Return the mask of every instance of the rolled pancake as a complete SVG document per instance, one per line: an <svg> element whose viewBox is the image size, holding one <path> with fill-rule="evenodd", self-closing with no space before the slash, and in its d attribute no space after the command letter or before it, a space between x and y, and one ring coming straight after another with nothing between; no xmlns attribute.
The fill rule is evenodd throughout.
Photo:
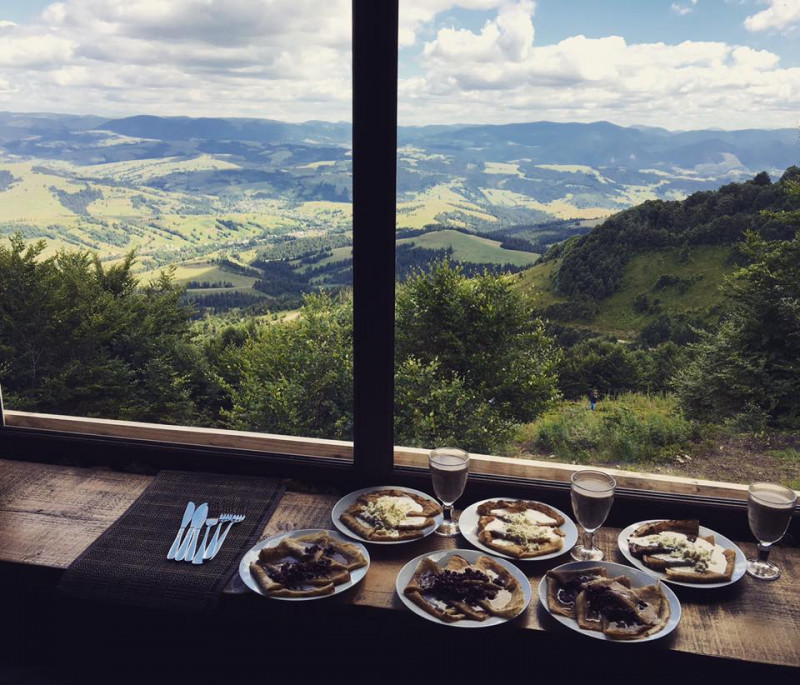
<svg viewBox="0 0 800 685"><path fill-rule="evenodd" d="M603 617L599 612L590 610L587 592L581 591L577 596L575 602L575 620L582 629L598 631L603 631ZM596 586L600 584L613 587L617 587L630 588L630 579L624 576L619 576L614 578L591 580L591 585Z"/></svg>
<svg viewBox="0 0 800 685"><path fill-rule="evenodd" d="M580 589L580 579L584 578L584 583L594 579L607 577L607 570L603 567L590 567L585 569L560 571L552 570L547 572L546 577L548 605L551 612L571 618L575 618L575 601ZM576 585L576 591L570 594L571 602L567 603L561 601L562 594L560 592L565 586Z"/></svg>
<svg viewBox="0 0 800 685"><path fill-rule="evenodd" d="M726 568L724 573L707 572L699 573L685 567L666 568L667 579L685 582L700 583L713 583L730 581L735 567L736 555L735 551L730 549L723 549L722 553L726 560Z"/></svg>
<svg viewBox="0 0 800 685"><path fill-rule="evenodd" d="M250 571L253 578L264 593L270 596L281 597L306 597L327 595L332 593L335 588L332 582L304 589L293 589L285 588L278 583L272 580L265 569L256 562L250 564Z"/></svg>
<svg viewBox="0 0 800 685"><path fill-rule="evenodd" d="M481 504L477 509L478 516L498 516L502 518L505 512L510 513L522 513L528 510L541 513L550 518L552 522L543 522L539 521L537 525L545 525L557 527L563 525L565 521L563 517L556 511L552 508L542 503L526 500L492 500Z"/></svg>
<svg viewBox="0 0 800 685"><path fill-rule="evenodd" d="M635 529L630 537L642 537L668 531L678 532L695 537L699 535L699 520L665 520L661 521L656 521L644 524Z"/></svg>
<svg viewBox="0 0 800 685"><path fill-rule="evenodd" d="M324 548L329 546L333 548L337 554L343 558L342 565L350 571L367 566L367 561L358 546L354 544L345 542L331 536L327 532L313 534L305 535L294 539L297 543L309 545L319 545Z"/></svg>
<svg viewBox="0 0 800 685"><path fill-rule="evenodd" d="M453 622L467 618L466 614L453 607L449 607L444 603L426 594L431 584L431 577L439 574L441 570L439 566L429 558L425 558L420 562L409 583L403 591L404 595L415 604L427 612L439 619L446 622Z"/></svg>
<svg viewBox="0 0 800 685"><path fill-rule="evenodd" d="M517 580L505 567L489 557L480 557L475 564L477 568L494 580L496 576L502 583L502 587L495 598L479 600L480 606L494 615L509 619L518 615L523 610L525 599L523 589Z"/></svg>
<svg viewBox="0 0 800 685"><path fill-rule="evenodd" d="M662 630L667 624L671 615L671 609L668 601L659 587L652 585L634 589L634 594L642 601L655 608L655 620L653 624L642 628L634 626L628 627L616 625L605 618L603 630L605 634L615 639L640 639L654 634Z"/></svg>

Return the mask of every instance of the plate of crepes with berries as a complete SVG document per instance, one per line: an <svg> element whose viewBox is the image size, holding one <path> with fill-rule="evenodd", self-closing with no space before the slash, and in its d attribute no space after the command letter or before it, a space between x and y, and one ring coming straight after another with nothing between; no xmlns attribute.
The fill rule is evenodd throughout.
<svg viewBox="0 0 800 685"><path fill-rule="evenodd" d="M457 549L420 555L405 565L397 576L396 591L402 602L414 613L433 622L456 627L472 628L487 627L504 623L520 615L528 606L531 596L530 584L526 576L510 562L472 550Z"/></svg>
<svg viewBox="0 0 800 685"><path fill-rule="evenodd" d="M399 486L380 486L367 488L350 493L338 501L334 506L332 512L332 519L335 526L340 532L359 541L374 544L396 544L410 542L427 536L434 532L443 520L442 508L435 499L421 491Z"/></svg>
<svg viewBox="0 0 800 685"><path fill-rule="evenodd" d="M577 527L563 512L542 502L520 499L494 498L476 502L465 509L459 519L459 529L466 539L476 547L496 556L522 561L550 559L559 556L573 547L577 541L578 535Z"/></svg>
<svg viewBox="0 0 800 685"><path fill-rule="evenodd" d="M366 574L370 563L370 557L365 547L348 539L334 531L315 529L303 529L280 534L261 541L249 550L240 561L239 571L241 578L250 589L258 594L277 599L298 601L316 599L341 593L360 582Z"/></svg>
<svg viewBox="0 0 800 685"><path fill-rule="evenodd" d="M643 642L665 637L677 627L681 616L680 603L671 589L645 572L623 565L605 561L593 562L569 562L547 572L539 584L539 598L544 608L558 621L572 630L596 639L619 642Z"/></svg>
<svg viewBox="0 0 800 685"><path fill-rule="evenodd" d="M723 587L738 581L746 573L746 559L742 551L728 538L702 525L696 520L649 520L632 524L621 531L618 538L618 543L621 553L631 564L661 580L677 585L707 589Z"/></svg>

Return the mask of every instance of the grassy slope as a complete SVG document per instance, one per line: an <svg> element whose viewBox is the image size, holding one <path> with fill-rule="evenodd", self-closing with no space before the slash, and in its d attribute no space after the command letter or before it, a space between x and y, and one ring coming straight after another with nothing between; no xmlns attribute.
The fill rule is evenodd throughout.
<svg viewBox="0 0 800 685"><path fill-rule="evenodd" d="M625 339L633 338L645 326L657 317L659 313L638 313L633 308L634 297L644 292L652 303L658 299L661 311L671 315L694 312L699 314L721 302L722 298L719 288L725 275L731 273L734 268L725 264L730 254L730 246L701 246L693 248L688 264L681 264L679 260L679 250L659 250L635 256L626 267L622 289L599 303L599 313L591 323L576 322L577 325ZM542 307L568 300L554 292L552 278L561 263L559 259L532 267L518 277L517 287L532 293L538 304ZM661 275L673 275L685 280L702 274L702 279L692 283L683 294L674 286L654 292L653 287Z"/></svg>
<svg viewBox="0 0 800 685"><path fill-rule="evenodd" d="M588 401L563 402L530 424L522 426L508 451L508 456L594 465L739 483L758 481L780 482L795 489L800 488L800 437L797 432L770 432L756 436L735 433L719 427L692 424L684 418L673 395L629 394L612 399L601 399L595 412L589 411Z"/></svg>
<svg viewBox="0 0 800 685"><path fill-rule="evenodd" d="M510 263L521 266L534 264L540 255L532 253L500 248L500 242L477 236L464 234L457 231L443 230L424 234L418 237L406 238L398 241L399 244L406 243L412 243L419 247L435 250L453 247L453 253L452 258L456 261L503 264Z"/></svg>

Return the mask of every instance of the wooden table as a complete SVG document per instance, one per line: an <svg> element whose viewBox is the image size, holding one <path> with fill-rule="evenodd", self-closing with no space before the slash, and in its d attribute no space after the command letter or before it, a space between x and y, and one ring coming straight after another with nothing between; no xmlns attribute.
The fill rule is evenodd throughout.
<svg viewBox="0 0 800 685"><path fill-rule="evenodd" d="M63 570L128 508L153 478L146 476L99 470L0 460L0 561ZM684 609L678 630L656 643L660 649L752 663L800 667L800 550L790 547L776 547L771 556L784 572L779 582L758 582L747 575L731 587L713 590L674 587ZM402 546L371 546L372 564L369 574L354 590L331 599L333 604L367 607L388 612L406 610L395 594L394 584L398 571L410 558L429 551L470 546L462 538L448 539L434 536ZM330 511L337 497L288 491L264 531L265 536L292 529L330 526ZM570 559L565 556L549 561L520 563L520 568L529 576L535 594L530 608L513 623L521 630L550 632L571 637L571 632L551 618L536 601L536 587L545 571ZM626 563L615 546L618 529L602 528L596 537L608 560ZM229 595L248 591L238 582L232 582L226 591ZM752 542L738 543L747 555L753 552Z"/></svg>

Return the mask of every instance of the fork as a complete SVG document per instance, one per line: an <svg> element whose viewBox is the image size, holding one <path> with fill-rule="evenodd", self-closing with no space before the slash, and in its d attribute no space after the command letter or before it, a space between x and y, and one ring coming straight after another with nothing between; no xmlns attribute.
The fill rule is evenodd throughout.
<svg viewBox="0 0 800 685"><path fill-rule="evenodd" d="M211 548L210 556L203 558L213 559L219 551L227 536L234 524L238 523L246 519L245 515L237 514L224 514L220 518L220 523L215 538L222 527L222 520L224 516L228 522L228 526L216 542L213 541L213 548ZM209 554L208 550L206 550L206 554Z"/></svg>
<svg viewBox="0 0 800 685"><path fill-rule="evenodd" d="M232 520L233 514L227 513L222 513L217 520L217 527L211 540L205 550L203 556L203 560L208 560L212 558L214 551L218 544L221 531L224 523Z"/></svg>
<svg viewBox="0 0 800 685"><path fill-rule="evenodd" d="M211 528L217 524L218 520L215 518L207 518L205 524L206 524L206 528L203 540L191 562L196 565L203 563L204 556L207 549L207 542Z"/></svg>

